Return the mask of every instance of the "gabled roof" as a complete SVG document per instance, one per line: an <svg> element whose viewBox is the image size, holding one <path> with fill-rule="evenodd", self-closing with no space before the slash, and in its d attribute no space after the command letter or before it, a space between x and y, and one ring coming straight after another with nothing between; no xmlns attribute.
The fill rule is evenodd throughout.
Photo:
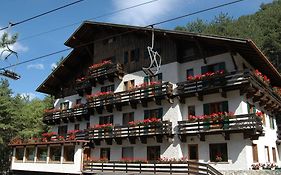
<svg viewBox="0 0 281 175"><path fill-rule="evenodd" d="M231 49L236 51L246 59L254 68L259 69L264 73L270 78L272 83L276 86L281 86L281 75L277 70L262 52L258 48L252 40L248 39L242 39L238 38L226 37L193 33L182 31L169 30L159 29L153 29L155 34L178 38L183 39L195 39L201 42L209 44L218 44L224 46L228 45ZM101 31L109 30L118 31L116 35L122 35L123 33L140 32L151 32L152 29L143 27L116 24L96 22L86 21L85 22L78 27L78 28L70 37L65 43L65 45L74 48L74 49L48 77L37 89L38 92L44 92L42 93L52 94L53 83L57 83L53 79L60 74L63 74L64 70L64 65L79 61L81 61L75 58L75 51L77 47L81 49L81 44L93 43L93 39L96 32ZM50 85L51 87L45 88ZM112 35L108 36L112 38Z"/></svg>

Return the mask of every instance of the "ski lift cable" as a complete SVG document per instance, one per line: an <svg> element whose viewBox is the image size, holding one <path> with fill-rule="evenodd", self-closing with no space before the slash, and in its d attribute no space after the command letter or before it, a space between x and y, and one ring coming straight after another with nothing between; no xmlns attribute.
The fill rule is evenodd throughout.
<svg viewBox="0 0 281 175"><path fill-rule="evenodd" d="M84 1L86 0L78 0L76 1L75 1L71 3L66 4L62 6L56 8L42 13L28 18L18 22L12 23L13 22L9 22L9 25L5 27L1 28L0 27L0 31L7 29L10 27L13 27L20 24L30 21L35 19L46 15L54 12L65 8Z"/></svg>
<svg viewBox="0 0 281 175"><path fill-rule="evenodd" d="M97 42L114 37L120 36L137 31L140 29L143 29L147 28L152 25L157 25L169 22L183 18L190 16L208 11L219 8L238 3L246 0L237 0L235 1L234 1L222 4L208 8L194 12L177 17L162 21L152 24L142 27L137 28L139 29L133 29L129 31L124 32L117 34L112 35L93 41L90 42L84 43L73 48L77 48L83 47L87 45L93 44L93 43ZM12 65L0 68L0 70L2 70L15 66L23 64L37 60L54 55L67 51L71 50L72 48L66 48L68 49L64 49L47 54L37 57L21 62L20 62L17 64Z"/></svg>

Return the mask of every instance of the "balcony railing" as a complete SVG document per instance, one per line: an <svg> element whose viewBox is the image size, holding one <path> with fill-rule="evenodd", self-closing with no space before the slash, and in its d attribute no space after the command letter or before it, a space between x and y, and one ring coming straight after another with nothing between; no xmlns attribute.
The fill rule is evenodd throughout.
<svg viewBox="0 0 281 175"><path fill-rule="evenodd" d="M198 175L196 174L205 175L222 175L222 173L221 173L211 166L205 163L201 163L197 162L187 161L180 163L168 163L170 162L164 163L166 162L160 163L127 163L115 162L101 163L97 163L93 161L85 161L83 165L83 174L91 174L94 172L115 172L136 173L145 173L162 174L166 173L171 174L179 174L177 173L183 174Z"/></svg>
<svg viewBox="0 0 281 175"><path fill-rule="evenodd" d="M161 122L156 124L152 124L136 126L115 126L109 129L98 129L92 128L76 134L76 139L87 140L92 140L96 143L95 144L99 145L101 140L105 140L107 144L111 145L112 144L112 140L114 139L116 143L121 145L123 139L129 138L129 141L133 144L135 143L136 139L136 138L140 138L141 142L143 143L147 143L147 138L150 137L156 136L156 141L161 143L163 140L163 136L171 137L172 135L172 126L171 122L167 121L163 121Z"/></svg>
<svg viewBox="0 0 281 175"><path fill-rule="evenodd" d="M178 124L178 134L181 140L184 142L186 141L186 136L188 136L199 135L201 140L204 141L205 139L205 135L219 134L223 134L228 141L229 137L229 133L243 133L245 138L257 139L259 136L263 136L263 130L262 121L260 117L256 116L256 114L246 114L244 115L237 115L233 118L227 120L215 121L216 122L210 121L205 121L207 122L201 121L196 122L184 121L179 121Z"/></svg>
<svg viewBox="0 0 281 175"><path fill-rule="evenodd" d="M139 88L133 89L126 91L118 92L108 96L104 96L100 98L95 98L89 101L88 102L88 107L94 109L99 113L102 113L102 109L104 108L109 111L107 112L112 112L113 107L116 107L117 110L120 111L122 110L122 106L129 105L131 105L133 109L137 108L137 104L140 103L144 106L142 107L147 107L147 103L150 101L155 101L157 105L161 105L161 100L165 98L169 100L172 95L172 86L173 85L168 82L164 82L164 83L159 84L152 87L150 86L146 88Z"/></svg>
<svg viewBox="0 0 281 175"><path fill-rule="evenodd" d="M87 107L85 105L81 105L81 107L75 108L73 108L62 110L51 112L46 112L43 118L43 122L47 124L53 124L57 123L58 124L62 121L66 123L69 121L71 122L75 122L75 120L81 121L82 119L83 118L87 120L89 120L89 115Z"/></svg>
<svg viewBox="0 0 281 175"><path fill-rule="evenodd" d="M257 91L262 92L262 95L257 96L255 100L259 101L260 100L268 101L270 100L265 100L264 96L266 96L276 103L280 108L281 101L281 97L277 93L273 91L273 89L270 85L263 81L256 75L252 71L246 70L244 71L239 71L228 73L221 74L208 77L198 80L188 80L183 82L177 83L178 86L176 94L183 100L187 97L197 96L202 98L203 95L220 92L222 95L226 95L226 91L238 89L240 90L240 93L244 93L251 92L253 97ZM271 105L267 105L270 107Z"/></svg>
<svg viewBox="0 0 281 175"><path fill-rule="evenodd" d="M92 86L96 86L96 82L97 83L103 84L105 80L108 80L113 82L115 77L122 78L124 74L124 70L123 65L118 63L116 64L110 63L112 64L109 64L93 70L90 70L88 75L81 80L76 82L75 88L79 95L83 96L83 93L87 93L87 94L91 93L91 88Z"/></svg>

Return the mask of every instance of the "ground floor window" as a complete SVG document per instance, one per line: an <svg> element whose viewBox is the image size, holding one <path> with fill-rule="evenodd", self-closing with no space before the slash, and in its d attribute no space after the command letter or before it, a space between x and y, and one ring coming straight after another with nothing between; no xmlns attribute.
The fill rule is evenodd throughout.
<svg viewBox="0 0 281 175"><path fill-rule="evenodd" d="M209 145L210 161L213 162L226 162L228 161L227 144L228 143L217 143L215 144L211 144Z"/></svg>
<svg viewBox="0 0 281 175"><path fill-rule="evenodd" d="M74 156L75 150L75 146L69 145L70 146L66 145L68 146L64 146L64 155L63 153L64 158L64 162L74 162Z"/></svg>
<svg viewBox="0 0 281 175"><path fill-rule="evenodd" d="M148 146L147 149L147 160L150 161L155 161L160 159L160 146Z"/></svg>
<svg viewBox="0 0 281 175"><path fill-rule="evenodd" d="M47 147L38 147L37 150L37 161L46 161L47 159L47 154L48 150Z"/></svg>
<svg viewBox="0 0 281 175"><path fill-rule="evenodd" d="M24 156L24 148L22 147L18 148L16 148L15 153L15 159L19 161L22 161Z"/></svg>
<svg viewBox="0 0 281 175"><path fill-rule="evenodd" d="M133 159L134 157L134 151L133 147L123 147L122 150L122 159Z"/></svg>
<svg viewBox="0 0 281 175"><path fill-rule="evenodd" d="M100 151L100 159L105 160L110 160L110 148L101 148Z"/></svg>
<svg viewBox="0 0 281 175"><path fill-rule="evenodd" d="M25 157L27 161L34 161L35 155L35 147L26 147Z"/></svg>
<svg viewBox="0 0 281 175"><path fill-rule="evenodd" d="M50 149L50 153L49 158L50 156L50 161L55 162L60 162L61 154L61 147L59 146L51 146Z"/></svg>

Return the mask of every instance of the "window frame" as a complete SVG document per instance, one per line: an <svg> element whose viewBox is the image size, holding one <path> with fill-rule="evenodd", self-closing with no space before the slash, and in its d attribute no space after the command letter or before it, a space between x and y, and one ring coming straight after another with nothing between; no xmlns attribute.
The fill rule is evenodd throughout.
<svg viewBox="0 0 281 175"><path fill-rule="evenodd" d="M210 162L228 162L228 148L227 143L210 143L209 146L209 158ZM218 153L222 154L221 155L222 160L221 161L217 161L216 158ZM224 148L222 147L225 146ZM211 151L216 151L214 152Z"/></svg>
<svg viewBox="0 0 281 175"><path fill-rule="evenodd" d="M16 147L15 150L15 161L18 162L23 162L25 155L25 148L23 147ZM19 149L23 151L22 154L21 158L22 157L20 160L18 157L18 151L16 150L20 150Z"/></svg>
<svg viewBox="0 0 281 175"><path fill-rule="evenodd" d="M26 163L27 162L34 162L35 161L36 153L36 147L32 146L27 146L25 149L25 154L24 155ZM29 158L30 152L27 150L31 150L29 149L33 149L33 160L30 160Z"/></svg>
<svg viewBox="0 0 281 175"><path fill-rule="evenodd" d="M36 158L36 162L47 162L47 159L49 155L48 154L48 146L47 145L41 146L41 145L37 147ZM40 154L39 150L41 149L45 149L46 151L46 156L45 160L39 159L40 158ZM42 152L41 153L42 155Z"/></svg>
<svg viewBox="0 0 281 175"><path fill-rule="evenodd" d="M64 145L63 148L64 146L63 153L63 163L74 163L75 159L75 145ZM66 151L67 149L65 148L73 148L73 159L72 161L72 156L71 159L67 160L66 161L66 155L69 156L69 154L66 154ZM67 157L68 158L70 158L71 157Z"/></svg>
<svg viewBox="0 0 281 175"><path fill-rule="evenodd" d="M49 162L52 163L57 163L61 162L62 152L62 147L59 145L50 145L49 150L50 150L49 153ZM53 151L52 148L59 148L60 152L59 160L52 160L52 155L53 157L54 152L51 151Z"/></svg>

